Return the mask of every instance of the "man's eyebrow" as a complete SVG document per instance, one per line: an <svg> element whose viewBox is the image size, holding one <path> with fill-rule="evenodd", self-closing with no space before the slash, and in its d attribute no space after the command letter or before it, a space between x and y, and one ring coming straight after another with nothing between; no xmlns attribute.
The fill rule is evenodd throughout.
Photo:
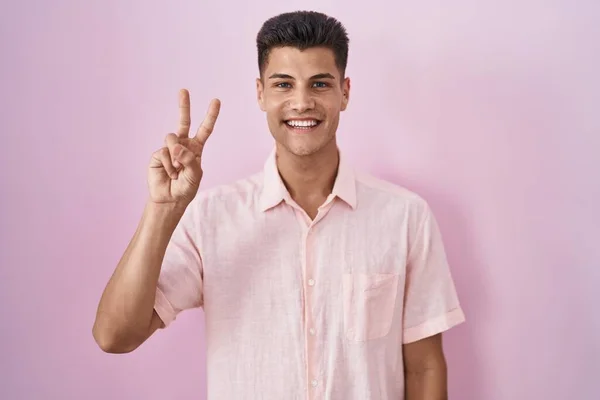
<svg viewBox="0 0 600 400"><path fill-rule="evenodd" d="M280 73L274 73L268 78L271 79L295 79L291 76L286 74Z"/></svg>
<svg viewBox="0 0 600 400"><path fill-rule="evenodd" d="M322 74L318 74L311 77L311 80L324 79L335 79L335 78L332 74L328 73L320 73Z"/></svg>
<svg viewBox="0 0 600 400"><path fill-rule="evenodd" d="M335 79L335 78L332 74L328 73L322 73L314 75L310 78L311 80L322 79ZM295 78L287 74L279 73L274 73L268 78L271 79L289 79L294 80Z"/></svg>

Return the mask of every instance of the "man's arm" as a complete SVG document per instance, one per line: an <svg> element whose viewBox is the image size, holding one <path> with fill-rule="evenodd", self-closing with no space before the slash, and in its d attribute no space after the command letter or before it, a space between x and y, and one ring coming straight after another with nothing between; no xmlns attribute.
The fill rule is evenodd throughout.
<svg viewBox="0 0 600 400"><path fill-rule="evenodd" d="M442 345L442 335L438 334L433 336L403 345L405 374L405 400L448 400L447 387L447 367Z"/></svg>
<svg viewBox="0 0 600 400"><path fill-rule="evenodd" d="M164 147L153 153L148 168L148 179L149 197L137 230L102 294L93 328L94 339L105 352L122 353L133 351L158 329L163 327L180 311L198 303L200 278L196 276L194 269L200 263L189 235L192 228L183 226L177 231L178 224L186 225L184 214L197 193L203 173L201 166L201 155L206 141L212 132L220 109L220 101L216 99L211 102L206 116L194 137L189 136L191 120L189 91L182 89L179 96L180 122L177 134L171 133L166 136ZM166 263L169 271L163 271L165 258L174 235L178 237L175 241L171 255L180 261ZM163 287L163 297L158 303L156 298L161 272L166 283ZM175 293L176 311L168 298L164 300L164 286L169 287L171 294Z"/></svg>
<svg viewBox="0 0 600 400"><path fill-rule="evenodd" d="M154 309L156 289L162 263L169 240L183 213L169 206L161 206L148 203L136 232L102 294L93 328L93 336L101 349L110 353L126 353L134 350L156 331L164 325Z"/></svg>
<svg viewBox="0 0 600 400"><path fill-rule="evenodd" d="M410 248L407 259L406 282L403 315L404 332L403 337L403 346L405 373L405 400L444 400L448 399L447 388L447 367L442 345L442 333L466 321L460 304L446 255L440 229L431 210L426 202L422 202L415 207L414 215L409 221L409 240Z"/></svg>

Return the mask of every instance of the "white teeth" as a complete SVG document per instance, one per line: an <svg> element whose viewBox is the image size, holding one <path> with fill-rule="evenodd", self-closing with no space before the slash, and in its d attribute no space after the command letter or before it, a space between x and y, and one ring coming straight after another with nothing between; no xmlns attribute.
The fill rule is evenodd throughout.
<svg viewBox="0 0 600 400"><path fill-rule="evenodd" d="M306 128L316 126L318 121L314 120L305 120L301 121L295 120L291 120L286 122L289 126L296 127Z"/></svg>

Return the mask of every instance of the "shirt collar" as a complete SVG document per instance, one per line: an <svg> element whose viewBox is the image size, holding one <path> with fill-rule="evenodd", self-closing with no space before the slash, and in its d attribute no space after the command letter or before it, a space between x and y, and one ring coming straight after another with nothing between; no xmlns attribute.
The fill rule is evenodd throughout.
<svg viewBox="0 0 600 400"><path fill-rule="evenodd" d="M273 149L265 162L263 172L263 186L260 198L260 207L263 212L277 205L282 201L290 201L291 197L280 176L276 162L276 149ZM332 192L333 196L339 198L348 204L352 209L356 208L357 203L355 175L351 166L347 163L343 154L339 152L340 159L336 178Z"/></svg>

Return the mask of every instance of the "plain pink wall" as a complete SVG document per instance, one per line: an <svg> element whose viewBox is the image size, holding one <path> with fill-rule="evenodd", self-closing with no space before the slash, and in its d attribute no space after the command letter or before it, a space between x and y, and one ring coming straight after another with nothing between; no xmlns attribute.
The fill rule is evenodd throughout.
<svg viewBox="0 0 600 400"><path fill-rule="evenodd" d="M173 327L154 336L136 352L125 356L104 355L93 342L91 328L99 295L135 229L146 195L146 167L150 155L177 124L177 89L190 88L194 123L198 124L211 97L219 96L223 103L219 124L206 150L204 188L227 182L260 169L272 142L264 119L255 102L256 57L254 39L263 20L282 11L312 8L330 13L345 22L351 37L349 74L354 82L349 110L341 117L340 145L357 166L418 191L430 201L441 223L468 322L446 335L452 400L594 400L599 398L600 321L599 296L592 291L600 286L600 79L600 7L596 1L343 1L222 1L35 1L5 2L0 14L1 206L0 291L0 399L69 399L204 399L205 369L202 312L184 313Z"/></svg>

